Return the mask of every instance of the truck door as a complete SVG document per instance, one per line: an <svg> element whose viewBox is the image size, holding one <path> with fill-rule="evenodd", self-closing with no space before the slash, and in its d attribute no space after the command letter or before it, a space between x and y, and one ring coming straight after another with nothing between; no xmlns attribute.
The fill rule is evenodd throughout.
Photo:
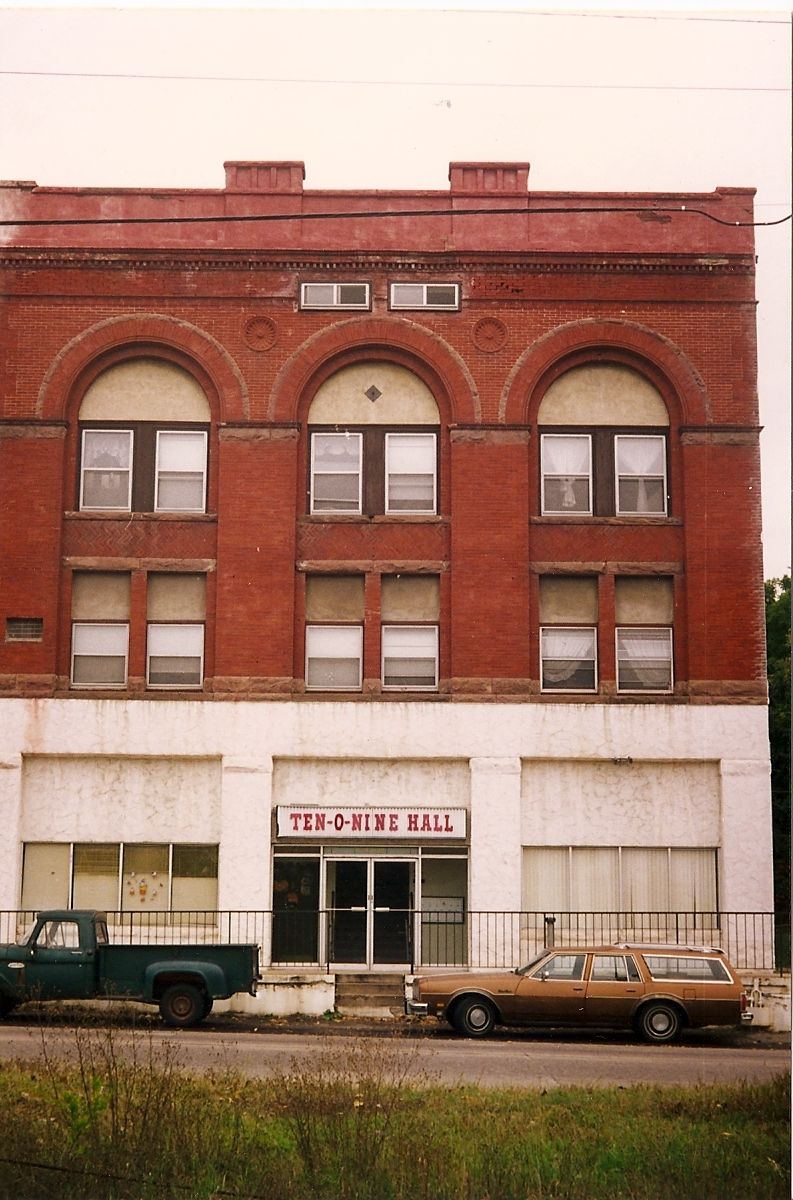
<svg viewBox="0 0 793 1200"><path fill-rule="evenodd" d="M91 998L95 991L95 947L82 945L80 936L83 925L76 920L61 918L43 921L25 955L24 988L26 995L32 999L76 999Z"/></svg>

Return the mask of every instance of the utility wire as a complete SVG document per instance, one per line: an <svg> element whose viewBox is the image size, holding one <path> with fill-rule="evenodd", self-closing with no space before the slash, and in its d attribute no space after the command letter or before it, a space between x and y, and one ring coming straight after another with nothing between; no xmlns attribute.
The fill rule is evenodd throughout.
<svg viewBox="0 0 793 1200"><path fill-rule="evenodd" d="M602 84L538 82L425 80L352 79L207 75L17 70L0 70L0 76L8 77L21 76L28 77L185 82L201 82L285 85L390 87L425 87L491 89L621 91L772 93L789 93L790 88L783 86L712 86L661 84Z"/></svg>
<svg viewBox="0 0 793 1200"><path fill-rule="evenodd" d="M352 220L394 218L487 216L491 219L499 215L524 216L530 217L540 215L567 216L606 214L644 215L651 221L654 217L661 220L670 214L702 217L722 226L745 228L754 228L780 225L790 220L793 213L772 221L735 221L723 219L703 210L684 205L673 207L658 206L644 207L605 206L572 208L566 207L524 207L440 209L372 210L341 212L310 212L191 216L112 217L80 218L26 218L0 220L0 227L33 227L163 225L218 224Z"/></svg>

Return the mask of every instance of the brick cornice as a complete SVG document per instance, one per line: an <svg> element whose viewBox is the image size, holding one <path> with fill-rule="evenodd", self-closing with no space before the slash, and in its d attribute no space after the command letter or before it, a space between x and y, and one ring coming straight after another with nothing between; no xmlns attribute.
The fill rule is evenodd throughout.
<svg viewBox="0 0 793 1200"><path fill-rule="evenodd" d="M0 269L30 268L86 267L113 270L245 270L256 269L297 272L310 271L384 270L404 274L432 271L550 274L734 275L753 276L755 268L754 257L747 255L712 255L561 254L514 252L481 253L446 251L434 253L386 252L284 254L267 251L197 251L190 253L183 250L118 251L110 250L7 247L0 254Z"/></svg>

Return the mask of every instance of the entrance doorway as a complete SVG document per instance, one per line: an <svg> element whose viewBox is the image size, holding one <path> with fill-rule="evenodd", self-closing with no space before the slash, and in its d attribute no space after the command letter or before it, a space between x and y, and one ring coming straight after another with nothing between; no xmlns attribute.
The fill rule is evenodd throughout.
<svg viewBox="0 0 793 1200"><path fill-rule="evenodd" d="M409 967L412 962L415 912L415 861L371 858L339 859L327 858L325 880L326 887L325 904L328 922L328 958L333 966L374 966Z"/></svg>

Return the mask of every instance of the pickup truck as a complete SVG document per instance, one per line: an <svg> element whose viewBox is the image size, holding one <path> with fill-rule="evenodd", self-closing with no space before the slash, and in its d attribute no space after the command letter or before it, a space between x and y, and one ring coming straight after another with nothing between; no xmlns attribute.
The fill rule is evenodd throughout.
<svg viewBox="0 0 793 1200"><path fill-rule="evenodd" d="M225 999L240 991L255 995L258 974L258 945L110 945L106 913L92 910L52 910L39 912L30 934L18 943L0 945L0 1017L28 1000L127 999L158 1005L162 1020L171 1027L190 1027L202 1021L211 1011L214 999Z"/></svg>

